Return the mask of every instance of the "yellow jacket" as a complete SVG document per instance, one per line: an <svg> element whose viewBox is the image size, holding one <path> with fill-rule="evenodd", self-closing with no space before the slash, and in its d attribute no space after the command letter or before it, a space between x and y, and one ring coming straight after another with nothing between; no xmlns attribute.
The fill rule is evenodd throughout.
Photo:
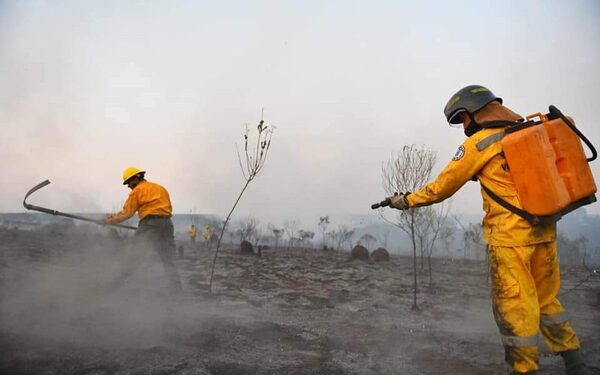
<svg viewBox="0 0 600 375"><path fill-rule="evenodd" d="M450 197L468 181L474 177L494 193L518 208L522 208L507 164L502 152L501 142L494 142L480 151L477 147L478 143L490 136L503 130L499 128L481 130L465 140L451 160L435 180L407 197L408 202L410 207L425 206L442 201ZM522 246L553 241L556 236L556 228L555 224L533 226L524 219L502 207L489 197L482 189L483 207L485 214L483 222L483 232L485 241L489 244L495 246ZM476 118L478 123L496 120L508 120L515 121L521 117L497 102L493 102L477 113Z"/></svg>
<svg viewBox="0 0 600 375"><path fill-rule="evenodd" d="M189 236L192 237L196 237L197 233L197 229L194 225L194 227L190 227L188 231Z"/></svg>
<svg viewBox="0 0 600 375"><path fill-rule="evenodd" d="M212 235L212 231L211 227L207 226L206 226L203 231L203 236L205 240L209 241L211 239Z"/></svg>
<svg viewBox="0 0 600 375"><path fill-rule="evenodd" d="M170 217L172 213L172 208L169 195L165 188L155 183L143 180L131 191L124 205L122 210L118 213L109 217L107 222L116 223L121 222L130 218L137 212L140 220L150 215L155 215L159 216Z"/></svg>

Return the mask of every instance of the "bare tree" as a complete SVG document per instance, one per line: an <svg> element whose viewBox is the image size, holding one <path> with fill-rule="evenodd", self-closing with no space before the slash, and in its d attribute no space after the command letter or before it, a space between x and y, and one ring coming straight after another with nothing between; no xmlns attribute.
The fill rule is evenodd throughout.
<svg viewBox="0 0 600 375"><path fill-rule="evenodd" d="M419 212L415 217L415 237L417 241L417 246L419 250L420 260L420 271L424 270L424 262L425 250L427 246L427 241L429 236L429 232L433 221L434 214L434 208L430 206L421 208Z"/></svg>
<svg viewBox="0 0 600 375"><path fill-rule="evenodd" d="M374 236L369 233L365 233L360 237L360 241L365 244L365 246L369 252L371 248L376 239Z"/></svg>
<svg viewBox="0 0 600 375"><path fill-rule="evenodd" d="M327 245L326 242L326 238L327 228L330 223L330 219L328 215L327 215L323 217L319 217L319 220L318 227L320 231L322 236L322 240L323 244L322 245L324 249Z"/></svg>
<svg viewBox="0 0 600 375"><path fill-rule="evenodd" d="M258 248L259 245L262 237L263 237L263 230L258 219L254 218L251 218L256 221L254 230L253 230L251 238L253 239L253 243L254 247Z"/></svg>
<svg viewBox="0 0 600 375"><path fill-rule="evenodd" d="M391 232L391 228L387 226L381 231L379 241L382 247L386 249L388 249L388 244L389 236Z"/></svg>
<svg viewBox="0 0 600 375"><path fill-rule="evenodd" d="M234 203L223 224L216 248L212 264L209 285L209 292L212 293L212 284L214 273L214 269L223 236L227 225L237 205L251 181L263 171L264 167L270 147L274 127L270 127L264 124L263 116L261 114L261 119L257 127L258 134L256 139L256 143L253 149L248 147L249 135L250 131L247 127L243 136L244 140L244 145L245 163L243 162L239 151L236 147L239 162L245 181L242 189Z"/></svg>
<svg viewBox="0 0 600 375"><path fill-rule="evenodd" d="M581 243L577 239L573 240L569 239L563 232L558 232L556 238L560 261L563 264L578 265L582 263L583 256L580 247Z"/></svg>
<svg viewBox="0 0 600 375"><path fill-rule="evenodd" d="M284 230L282 229L277 228L272 224L268 224L268 232L269 230L272 234L275 242L273 247L277 248L279 244L279 242L281 238L284 233Z"/></svg>
<svg viewBox="0 0 600 375"><path fill-rule="evenodd" d="M298 233L300 242L301 242L302 247L306 247L307 245L307 241L310 245L311 240L314 238L315 233L311 231L307 230L300 230Z"/></svg>
<svg viewBox="0 0 600 375"><path fill-rule="evenodd" d="M475 249L473 259L480 259L480 251L483 247L482 228L482 223L470 223L465 226L461 222L456 216L454 220L461 228L463 232L462 234L463 246L463 263L470 256L471 249ZM489 253L486 246L485 252L486 280L486 284L489 284L490 279Z"/></svg>
<svg viewBox="0 0 600 375"><path fill-rule="evenodd" d="M431 258L435 249L435 245L442 235L444 235L445 230L452 222L448 219L451 206L452 205L443 203L435 207L427 207L431 210L425 210L428 230L426 236L423 237L424 251L427 259L429 282L429 286L432 287L433 283Z"/></svg>
<svg viewBox="0 0 600 375"><path fill-rule="evenodd" d="M465 226L458 217L454 217L454 221L460 226L463 232L463 236L462 236L464 248L463 259L470 258L471 248L477 249L481 249L483 245L482 234L482 223L469 223ZM474 254L474 258L478 259L479 257L477 250ZM487 252L486 254L486 260L487 258Z"/></svg>
<svg viewBox="0 0 600 375"><path fill-rule="evenodd" d="M582 258L582 265L584 266L588 266L586 265L587 251L587 244L589 243L589 239L583 234L580 234L576 241L579 245L579 247L583 253Z"/></svg>
<svg viewBox="0 0 600 375"><path fill-rule="evenodd" d="M238 226L235 232L240 238L240 242L245 241L253 242L257 237L257 231L259 224L259 220L253 217L248 217L250 218L243 219L239 221Z"/></svg>
<svg viewBox="0 0 600 375"><path fill-rule="evenodd" d="M292 247L297 236L296 234L299 228L300 224L301 223L297 220L288 220L284 221L284 228L285 232L288 237L288 250Z"/></svg>
<svg viewBox="0 0 600 375"><path fill-rule="evenodd" d="M336 247L337 251L342 249L344 244L347 244L350 248L352 244L352 239L354 235L354 231L350 229L347 225L340 225L336 231L335 232L335 237Z"/></svg>
<svg viewBox="0 0 600 375"><path fill-rule="evenodd" d="M439 238L443 245L443 251L442 255L444 259L449 256L453 257L451 254L450 248L451 244L454 239L454 235L457 230L455 222L447 218L445 225L440 229Z"/></svg>
<svg viewBox="0 0 600 375"><path fill-rule="evenodd" d="M397 192L413 192L424 186L429 179L434 165L436 161L436 154L431 150L424 147L419 148L414 145L409 146L404 146L398 153L393 153L388 161L382 166L382 177L383 187L386 195L391 196ZM421 222L419 209L412 208L404 211L395 211L395 220L384 219L399 228L410 236L413 249L413 269L414 277L413 300L412 310L418 310L417 299L418 286L417 273L417 252L416 227Z"/></svg>
<svg viewBox="0 0 600 375"><path fill-rule="evenodd" d="M223 233L223 239L226 235L229 239L229 243L231 243L235 242L235 233L234 231L229 229L230 228L224 228L224 230L221 226L221 230Z"/></svg>
<svg viewBox="0 0 600 375"><path fill-rule="evenodd" d="M274 228L272 231L275 238L275 247L278 247L279 241L281 238L284 232L283 229L280 229Z"/></svg>
<svg viewBox="0 0 600 375"><path fill-rule="evenodd" d="M331 239L332 246L331 244L331 246L333 250L336 250L336 244L338 244L338 238L340 237L340 233L336 230L334 228L334 230L327 232L327 237Z"/></svg>
<svg viewBox="0 0 600 375"><path fill-rule="evenodd" d="M481 255L481 251L483 248L482 229L482 223L469 223L467 230L467 238L471 243L474 249L476 250L474 255L475 259L480 259ZM486 253L486 260L487 258L487 251Z"/></svg>
<svg viewBox="0 0 600 375"><path fill-rule="evenodd" d="M467 257L468 252L469 254L469 247L471 246L470 235L470 234L466 232L468 231L467 227L461 221L458 216L453 216L454 221L458 224L462 231L463 249L463 262Z"/></svg>
<svg viewBox="0 0 600 375"><path fill-rule="evenodd" d="M350 252L352 250L352 246L353 238L355 233L354 230L348 230L348 231L343 233L343 236L344 238L342 243L346 244L347 247Z"/></svg>

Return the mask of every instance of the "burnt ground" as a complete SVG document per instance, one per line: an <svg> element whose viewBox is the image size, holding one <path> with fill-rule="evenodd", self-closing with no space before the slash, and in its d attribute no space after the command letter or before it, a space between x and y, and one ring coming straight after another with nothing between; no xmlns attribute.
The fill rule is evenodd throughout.
<svg viewBox="0 0 600 375"><path fill-rule="evenodd" d="M187 243L184 258L176 261L185 289L183 297L166 292L164 275L154 256L130 249L125 241L89 231L34 231L0 230L0 374L13 374L504 374L503 351L491 311L485 264L481 262L434 260L433 286L429 286L427 272L419 273L418 311L412 310L412 258L393 256L391 262L377 264L350 260L348 253L275 249L263 251L262 256L240 255L234 247L223 248L216 265L213 295L207 294L212 253L203 248L192 254ZM563 267L563 302L579 335L589 364L600 367L600 277L581 267ZM542 344L541 374L563 374L561 359L551 355ZM587 278L588 282L571 289Z"/></svg>

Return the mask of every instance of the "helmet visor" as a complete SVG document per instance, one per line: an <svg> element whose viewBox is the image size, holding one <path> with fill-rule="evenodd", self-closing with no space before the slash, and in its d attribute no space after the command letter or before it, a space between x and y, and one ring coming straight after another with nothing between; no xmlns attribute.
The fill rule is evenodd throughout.
<svg viewBox="0 0 600 375"><path fill-rule="evenodd" d="M448 120L450 126L453 127L461 127L463 123L462 116L459 114L464 113L466 113L466 109L462 108L457 110L452 114Z"/></svg>

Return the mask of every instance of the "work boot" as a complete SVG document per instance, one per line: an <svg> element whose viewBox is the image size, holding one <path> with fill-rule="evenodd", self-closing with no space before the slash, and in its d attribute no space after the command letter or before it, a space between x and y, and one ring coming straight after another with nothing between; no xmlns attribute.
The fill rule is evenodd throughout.
<svg viewBox="0 0 600 375"><path fill-rule="evenodd" d="M580 352L577 348L576 350L565 351L560 353L563 358L565 363L566 375L589 375L591 374L588 368L585 364Z"/></svg>

